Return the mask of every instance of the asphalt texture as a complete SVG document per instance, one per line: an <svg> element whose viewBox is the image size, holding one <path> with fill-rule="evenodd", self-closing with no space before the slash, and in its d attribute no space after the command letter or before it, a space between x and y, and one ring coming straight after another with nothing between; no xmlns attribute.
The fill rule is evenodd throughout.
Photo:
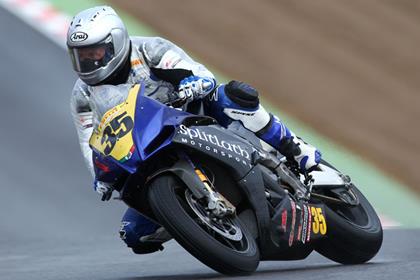
<svg viewBox="0 0 420 280"><path fill-rule="evenodd" d="M118 201L101 202L91 188L91 179L83 163L69 110L70 93L76 77L72 71L66 52L1 8L0 10L0 123L0 279L14 280L21 279L119 279L123 280L146 279L226 279L193 258L174 241L170 241L163 252L147 255L133 255L118 238L119 221L125 209L124 205ZM263 262L256 273L240 279L417 279L420 271L420 230L386 230L383 248L369 264L350 266L340 266L314 253L307 260L288 262Z"/></svg>

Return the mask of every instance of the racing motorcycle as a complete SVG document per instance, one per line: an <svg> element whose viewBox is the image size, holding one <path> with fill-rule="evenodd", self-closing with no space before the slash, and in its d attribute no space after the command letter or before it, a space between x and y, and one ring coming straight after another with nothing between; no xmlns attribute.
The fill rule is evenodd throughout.
<svg viewBox="0 0 420 280"><path fill-rule="evenodd" d="M380 221L372 206L347 176L325 161L309 174L300 174L297 167L271 147L235 121L226 128L221 126L212 118L179 110L147 97L144 85L136 85L127 89L120 103L105 109L101 119L90 140L90 144L98 161L119 176L117 187L121 201L163 226L179 244L204 264L221 273L229 275L239 275L253 273L261 260L297 260L306 258L313 250L334 261L343 264L357 264L367 262L376 255L382 244L382 229Z"/></svg>

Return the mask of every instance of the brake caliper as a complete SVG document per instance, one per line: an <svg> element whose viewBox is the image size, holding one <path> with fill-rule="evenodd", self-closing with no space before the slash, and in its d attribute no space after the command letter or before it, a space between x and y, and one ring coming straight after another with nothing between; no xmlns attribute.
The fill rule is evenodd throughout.
<svg viewBox="0 0 420 280"><path fill-rule="evenodd" d="M213 185L204 173L199 169L195 167L195 172L200 179L203 183L205 187L208 192L208 203L207 207L215 217L222 218L228 215L233 215L236 210L234 206L221 194L216 191Z"/></svg>

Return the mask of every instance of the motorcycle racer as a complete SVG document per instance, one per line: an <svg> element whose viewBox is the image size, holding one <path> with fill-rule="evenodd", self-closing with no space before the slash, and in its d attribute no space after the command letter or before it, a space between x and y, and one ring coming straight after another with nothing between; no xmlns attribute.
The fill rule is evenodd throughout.
<svg viewBox="0 0 420 280"><path fill-rule="evenodd" d="M78 134L83 156L88 167L95 179L94 188L102 196L102 200L109 200L112 194L114 181L100 175L104 168L92 155L89 140L94 128L98 125L98 103L112 102L102 94L104 85L136 84L141 83L145 84L147 96L161 102L165 101L169 93L178 93L178 102L184 111L192 104L202 103L206 114L216 119L221 125L226 126L237 120L247 129L272 146L289 159L296 162L302 172L310 172L320 161L321 155L319 151L297 137L275 116L267 112L260 103L258 91L246 83L236 81L232 81L225 85L217 85L214 75L205 67L191 58L180 48L168 40L157 37L149 37L129 36L123 22L111 7L99 6L79 12L73 19L68 30L67 44L73 67L79 78L76 82L71 96L71 110ZM170 239L168 233L161 227L140 214L136 210L129 208L123 217L120 232L120 236L135 253L149 253L163 248L162 243Z"/></svg>

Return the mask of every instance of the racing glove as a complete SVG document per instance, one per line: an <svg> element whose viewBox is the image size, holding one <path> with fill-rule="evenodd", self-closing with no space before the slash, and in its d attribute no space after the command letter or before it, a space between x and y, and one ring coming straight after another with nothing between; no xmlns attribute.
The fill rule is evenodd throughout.
<svg viewBox="0 0 420 280"><path fill-rule="evenodd" d="M314 147L305 142L301 138L294 136L289 137L291 138L283 138L280 143L280 147L279 152L285 155L288 160L292 160L298 164L301 173L308 173L312 171L317 167L321 160L321 152Z"/></svg>
<svg viewBox="0 0 420 280"><path fill-rule="evenodd" d="M110 183L108 183L100 181L95 180L94 185L94 187L95 191L101 195L102 195L101 200L103 201L107 201L111 199L114 188Z"/></svg>
<svg viewBox="0 0 420 280"><path fill-rule="evenodd" d="M196 98L201 98L205 96L212 91L216 87L216 83L214 79L210 78L206 78L195 76L191 76L182 80L179 85L178 92L180 99L185 102L194 100Z"/></svg>

